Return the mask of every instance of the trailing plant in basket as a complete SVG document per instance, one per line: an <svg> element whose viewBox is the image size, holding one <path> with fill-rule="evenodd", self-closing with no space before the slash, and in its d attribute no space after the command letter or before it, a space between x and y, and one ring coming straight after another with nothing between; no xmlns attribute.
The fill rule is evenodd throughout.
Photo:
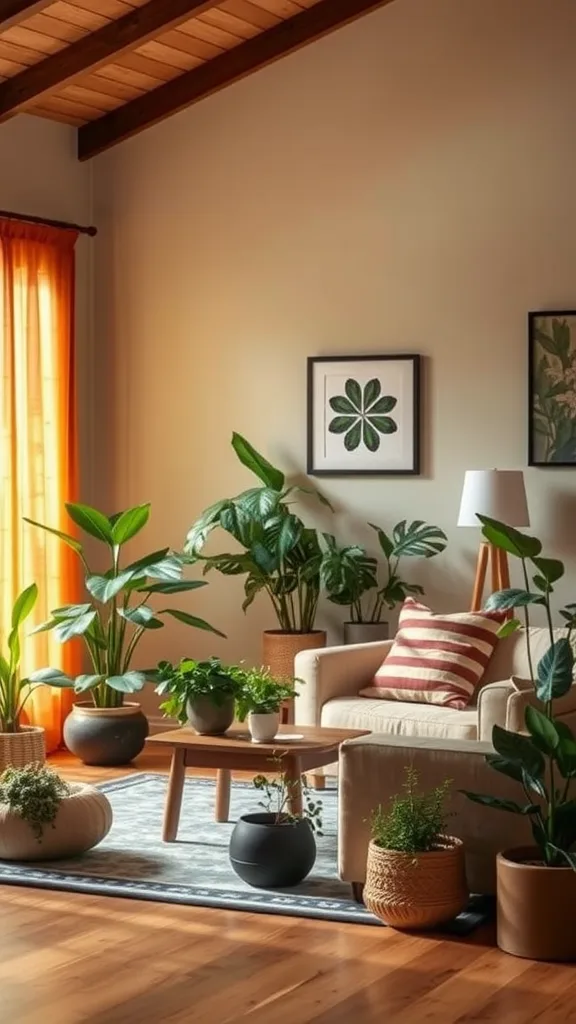
<svg viewBox="0 0 576 1024"><path fill-rule="evenodd" d="M20 673L21 649L21 627L32 611L37 600L38 592L36 584L32 584L21 592L13 605L10 628L7 634L5 653L0 649L0 733L15 733L20 731L20 719L26 703L33 689L28 679L21 678Z"/></svg>
<svg viewBox="0 0 576 1024"><path fill-rule="evenodd" d="M0 804L4 804L29 824L38 842L42 839L44 828L54 823L61 801L71 793L70 787L52 769L40 764L30 764L23 768L7 767L0 776Z"/></svg>
<svg viewBox="0 0 576 1024"><path fill-rule="evenodd" d="M445 801L451 785L450 779L428 792L418 792L419 774L413 767L407 767L403 793L393 797L387 809L380 806L373 812L371 820L372 841L381 849L413 854L429 852L436 849L445 830L446 820Z"/></svg>
<svg viewBox="0 0 576 1024"><path fill-rule="evenodd" d="M241 683L235 674L235 670L222 664L219 658L214 657L202 662L188 658L183 658L177 666L165 661L159 662L156 674L158 682L156 689L158 695L166 697L160 708L166 716L176 718L182 726L187 722L187 701L200 697L207 697L217 706L221 706L231 697L236 698L241 690Z"/></svg>
<svg viewBox="0 0 576 1024"><path fill-rule="evenodd" d="M326 549L322 562L321 576L331 602L349 607L350 621L358 623L380 623L385 608L392 609L410 594L424 594L422 586L407 582L398 574L401 559L419 557L428 559L441 553L447 545L447 537L440 528L418 520L409 523L404 519L394 527L390 535L374 524L368 524L377 533L379 544L384 556L384 581L378 579L378 561L367 554L364 548L358 545L339 547L333 535L324 534Z"/></svg>
<svg viewBox="0 0 576 1024"><path fill-rule="evenodd" d="M145 672L131 669L133 657L140 641L147 631L163 628L162 616L168 615L189 626L225 636L204 620L178 608L166 607L154 609L149 602L156 596L177 594L194 590L205 585L205 581L183 579L184 558L166 547L127 563L123 559L124 546L141 531L149 520L150 504L143 504L111 516L86 505L68 503L66 508L71 519L85 534L101 543L108 555L109 565L102 571L96 572L90 567L84 547L75 537L31 520L26 521L56 536L76 553L82 565L89 599L86 603L67 605L53 610L50 619L32 631L53 630L58 641L65 643L77 637L83 638L91 662L92 672L72 678L55 668L47 668L33 673L29 679L53 686L73 688L76 694L89 693L96 707L120 707L125 695L141 690L147 679Z"/></svg>
<svg viewBox="0 0 576 1024"><path fill-rule="evenodd" d="M320 591L320 569L322 553L317 531L306 526L293 509L295 498L302 493L313 494L327 506L328 501L313 489L287 485L284 473L272 465L241 435L233 433L232 446L240 462L258 477L261 486L253 487L232 498L223 499L206 509L187 534L184 550L191 560L203 560L205 573L214 569L228 576L245 576L243 608L245 612L260 592L267 594L281 630L292 633L308 633L314 629ZM207 538L219 526L243 549L238 553L225 553L209 556L202 554Z"/></svg>
<svg viewBox="0 0 576 1024"><path fill-rule="evenodd" d="M526 735L512 732L497 725L493 727L492 742L496 753L487 756L488 765L519 783L522 796L520 802L467 792L469 799L486 806L529 817L534 839L545 866L554 867L570 865L576 870L576 801L571 795L573 781L576 776L576 739L568 726L554 715L554 701L568 693L573 684L574 658L571 637L576 624L576 604L569 604L558 612L566 624L564 636L557 637L553 628L551 601L555 584L564 574L563 562L543 556L541 542L491 518L479 516L483 526L483 536L493 545L521 561L524 588L508 588L491 595L486 608L510 612L514 609L522 609L530 675L533 688L533 701L525 709ZM534 605L544 608L551 646L535 666L531 648L529 608ZM521 626L521 622L514 617L503 625L499 635L508 635Z"/></svg>
<svg viewBox="0 0 576 1024"><path fill-rule="evenodd" d="M302 785L303 808L301 815L294 815L289 808L289 802L298 782L288 777L283 768L283 758L279 757L271 759L278 774L270 778L262 774L255 776L253 780L253 786L263 795L258 805L273 818L272 824L277 825L293 823L302 819L308 820L311 830L322 837L322 804L320 800L313 800L306 787Z"/></svg>

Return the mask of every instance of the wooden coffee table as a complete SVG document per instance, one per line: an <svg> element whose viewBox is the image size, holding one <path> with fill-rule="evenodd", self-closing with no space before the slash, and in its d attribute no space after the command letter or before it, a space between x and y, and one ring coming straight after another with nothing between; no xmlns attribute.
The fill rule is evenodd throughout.
<svg viewBox="0 0 576 1024"><path fill-rule="evenodd" d="M367 735L369 731L283 725L272 744L257 744L252 741L245 726L233 726L222 736L200 736L189 726L154 735L147 739L147 744L172 749L172 757L168 789L166 799L162 837L165 842L175 841L178 829L186 767L217 769L215 820L219 822L229 821L231 769L272 775L277 769L274 759L282 757L283 769L290 784L290 811L296 815L302 812L301 775L338 760L339 747L345 740Z"/></svg>

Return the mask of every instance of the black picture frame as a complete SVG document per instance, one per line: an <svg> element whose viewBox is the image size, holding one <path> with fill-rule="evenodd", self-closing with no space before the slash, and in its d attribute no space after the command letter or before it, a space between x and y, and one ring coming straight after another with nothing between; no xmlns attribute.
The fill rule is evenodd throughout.
<svg viewBox="0 0 576 1024"><path fill-rule="evenodd" d="M307 358L307 470L309 475L341 477L360 476L412 476L420 474L421 445L420 428L421 357L417 354L376 354L372 355L312 356ZM401 369L409 378L402 383L407 402L411 407L403 411L404 417L400 430L404 430L410 454L404 459L386 465L386 451L382 443L387 435L380 430L387 425L381 422L393 418L388 415L365 417L362 408L357 415L356 432L360 431L362 443L365 441L365 419L372 424L379 420L377 431L372 426L369 441L377 435L380 442L376 450L368 449L364 443L355 446L366 448L356 460L359 465L353 466L354 454L343 445L341 464L334 464L338 457L333 455L330 461L319 457L319 435L327 439L326 414L329 403L337 398L346 400L346 395L334 396L322 405L318 400L319 382L327 380L327 375L319 376L330 364L349 364L351 372L353 365L358 365L360 378L365 378L369 363L380 364L392 371L392 364L401 364L395 368L396 377ZM381 395L374 400L386 407L384 399L393 397L377 392L377 386L373 383L373 393ZM342 421L349 417L346 413L332 418ZM344 436L348 436L350 428L337 430ZM372 377L371 381L377 380L382 388L382 380ZM394 434L401 436L397 425ZM362 390L362 404L366 396ZM368 464L374 462L373 468Z"/></svg>
<svg viewBox="0 0 576 1024"><path fill-rule="evenodd" d="M576 468L576 310L540 310L528 312L528 466L542 468ZM569 376L572 365L574 369L574 380Z"/></svg>

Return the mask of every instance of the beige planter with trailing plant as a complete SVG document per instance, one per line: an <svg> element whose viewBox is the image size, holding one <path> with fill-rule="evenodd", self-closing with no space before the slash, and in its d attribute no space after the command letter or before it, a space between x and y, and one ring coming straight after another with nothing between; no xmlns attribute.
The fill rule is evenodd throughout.
<svg viewBox="0 0 576 1024"><path fill-rule="evenodd" d="M440 836L437 849L422 853L407 853L383 849L371 841L369 845L366 882L362 896L366 907L387 925L399 929L431 929L456 917L466 907L468 896L465 873L464 848L460 840L450 836Z"/></svg>

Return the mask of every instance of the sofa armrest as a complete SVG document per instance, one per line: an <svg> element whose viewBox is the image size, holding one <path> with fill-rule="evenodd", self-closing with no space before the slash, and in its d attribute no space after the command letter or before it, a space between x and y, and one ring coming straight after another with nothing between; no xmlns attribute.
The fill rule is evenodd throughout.
<svg viewBox="0 0 576 1024"><path fill-rule="evenodd" d="M393 640L342 646L303 651L295 657L295 671L297 696L295 700L295 723L301 725L319 725L322 705L331 699L344 696L356 696L361 689L369 684L391 648Z"/></svg>
<svg viewBox="0 0 576 1024"><path fill-rule="evenodd" d="M493 725L497 724L503 728L507 727L507 715L508 703L512 695L516 692L513 682L509 679L488 684L481 688L477 698L478 718L478 741L491 742Z"/></svg>
<svg viewBox="0 0 576 1024"><path fill-rule="evenodd" d="M525 709L530 704L540 709L541 705L536 697L532 684L528 681L510 679L492 683L481 689L478 698L478 740L491 742L492 730L495 723L513 732L526 732L525 719ZM568 693L554 702L554 715L573 729L576 723L576 685L573 685Z"/></svg>

